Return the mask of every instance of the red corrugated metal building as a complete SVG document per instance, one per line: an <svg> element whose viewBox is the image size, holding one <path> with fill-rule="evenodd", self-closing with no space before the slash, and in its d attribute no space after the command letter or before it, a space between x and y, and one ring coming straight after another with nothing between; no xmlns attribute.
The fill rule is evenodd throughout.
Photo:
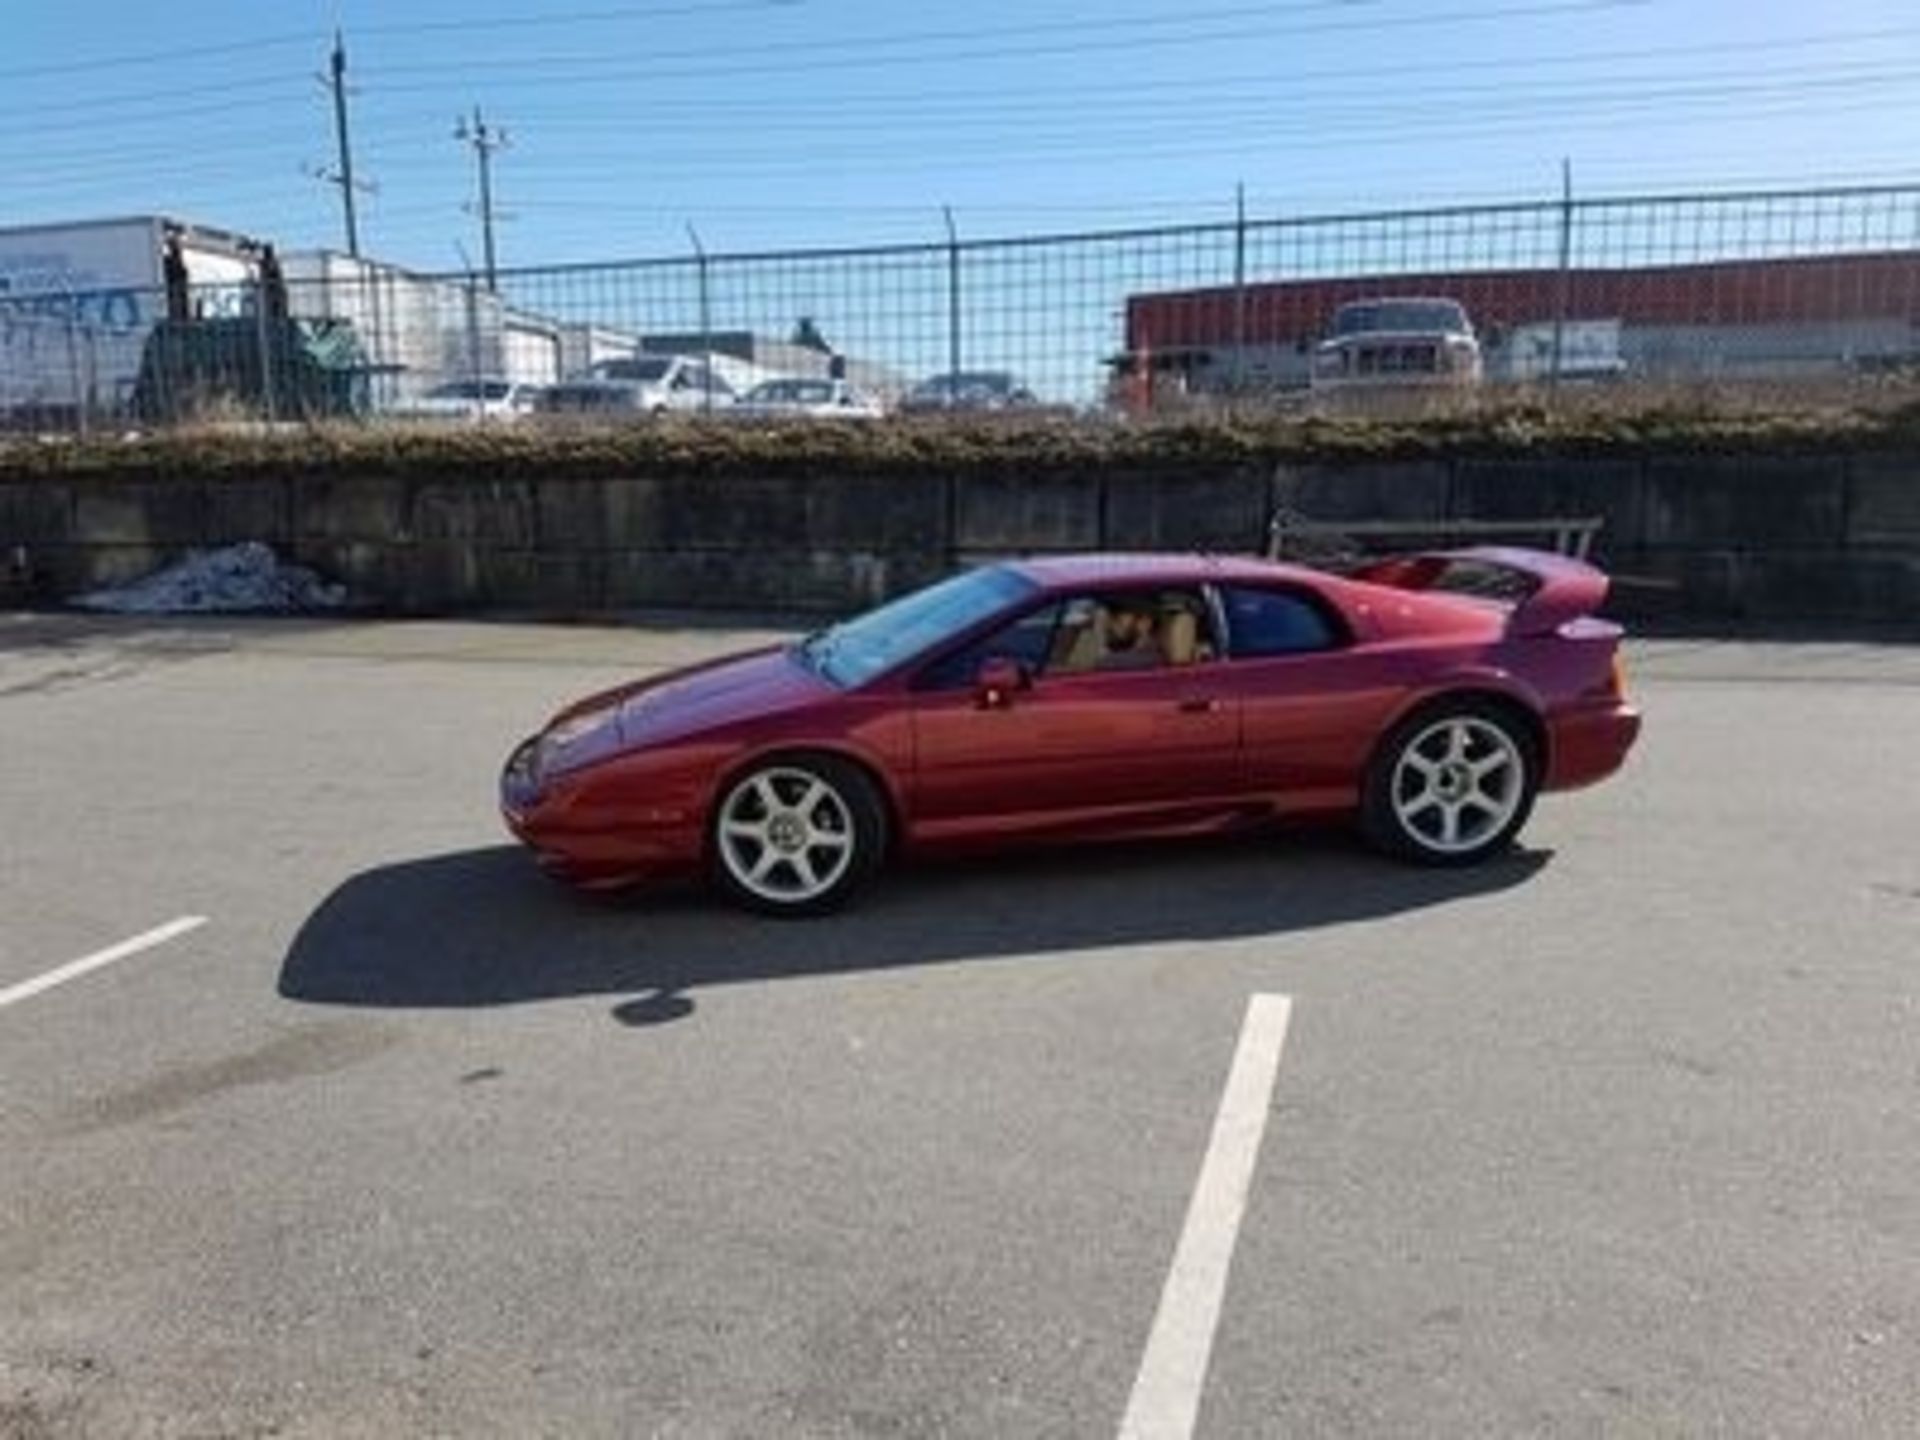
<svg viewBox="0 0 1920 1440"><path fill-rule="evenodd" d="M1131 296L1125 309L1128 352L1231 351L1237 340L1249 349L1306 349L1326 335L1335 309L1350 301L1387 296L1448 297L1464 303L1484 339L1497 346L1501 331L1555 320L1618 320L1624 334L1659 334L1669 351L1680 335L1706 347L1701 331L1779 333L1797 330L1840 336L1870 325L1882 336L1910 334L1920 317L1920 250L1574 271L1563 275L1553 268L1380 275L1249 284L1239 296L1232 287Z"/></svg>

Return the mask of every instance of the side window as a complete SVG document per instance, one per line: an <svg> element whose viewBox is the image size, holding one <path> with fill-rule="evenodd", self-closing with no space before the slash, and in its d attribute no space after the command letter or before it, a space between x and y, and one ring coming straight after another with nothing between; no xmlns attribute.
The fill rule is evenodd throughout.
<svg viewBox="0 0 1920 1440"><path fill-rule="evenodd" d="M1337 644L1337 633L1321 609L1309 599L1285 591L1230 587L1223 590L1222 599L1228 625L1231 655L1237 659L1278 656L1326 650Z"/></svg>
<svg viewBox="0 0 1920 1440"><path fill-rule="evenodd" d="M1049 656L1048 673L1061 675L1185 666L1212 659L1218 651L1206 605L1198 591L1182 588L1097 593L1068 601Z"/></svg>
<svg viewBox="0 0 1920 1440"><path fill-rule="evenodd" d="M915 690L950 690L971 687L982 662L991 657L1017 660L1037 673L1044 669L1062 608L1057 604L1047 604L929 664L914 680Z"/></svg>

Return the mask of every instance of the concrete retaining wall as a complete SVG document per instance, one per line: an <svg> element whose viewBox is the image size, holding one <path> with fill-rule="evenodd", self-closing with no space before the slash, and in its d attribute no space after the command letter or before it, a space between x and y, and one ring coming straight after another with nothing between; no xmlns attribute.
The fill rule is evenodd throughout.
<svg viewBox="0 0 1920 1440"><path fill-rule="evenodd" d="M1134 548L1255 550L1276 505L1332 522L1605 516L1598 558L1629 581L1616 591L1616 612L1775 620L1909 621L1920 615L1920 453L1838 456L1655 456L1620 459L1493 459L1098 473L1040 469L1026 475L416 480L340 477L0 480L0 542L15 565L23 556L39 598L52 599L143 575L189 547L262 539L388 608L412 614L484 609L582 614L647 606L845 611L926 582L971 559L1043 551Z"/></svg>

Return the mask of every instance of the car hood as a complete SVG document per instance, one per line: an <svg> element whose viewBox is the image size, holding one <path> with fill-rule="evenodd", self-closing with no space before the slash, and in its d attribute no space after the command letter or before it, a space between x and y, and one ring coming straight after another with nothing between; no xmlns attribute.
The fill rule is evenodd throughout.
<svg viewBox="0 0 1920 1440"><path fill-rule="evenodd" d="M614 723L608 736L622 748L659 743L748 718L779 712L832 692L832 687L795 660L788 646L778 645L719 659L631 683L578 700L555 717L549 727L574 717L599 712L611 713Z"/></svg>
<svg viewBox="0 0 1920 1440"><path fill-rule="evenodd" d="M483 401L438 397L420 397L396 407L397 413L428 416L462 416L478 413L485 407Z"/></svg>
<svg viewBox="0 0 1920 1440"><path fill-rule="evenodd" d="M865 413L862 407L828 402L816 403L780 402L751 402L737 401L730 407L741 415L770 418L794 417L799 418L829 418L839 415L852 415Z"/></svg>
<svg viewBox="0 0 1920 1440"><path fill-rule="evenodd" d="M1474 342L1475 337L1464 332L1433 330L1379 330L1358 332L1346 335L1330 337L1320 342L1318 349L1331 350L1378 343L1399 344L1407 343Z"/></svg>
<svg viewBox="0 0 1920 1440"><path fill-rule="evenodd" d="M623 745L651 743L781 710L818 697L832 688L794 659L789 646L780 645L662 676L622 697L618 720Z"/></svg>

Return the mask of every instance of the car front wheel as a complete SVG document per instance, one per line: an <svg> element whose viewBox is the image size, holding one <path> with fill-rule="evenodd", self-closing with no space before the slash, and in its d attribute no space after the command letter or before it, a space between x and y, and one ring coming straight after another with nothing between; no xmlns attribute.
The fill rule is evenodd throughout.
<svg viewBox="0 0 1920 1440"><path fill-rule="evenodd" d="M1372 844L1395 857L1431 865L1463 865L1477 862L1507 847L1529 817L1538 783L1538 757L1526 728L1505 706L1465 699L1424 709L1394 729L1380 747L1367 773L1362 826Z"/></svg>
<svg viewBox="0 0 1920 1440"><path fill-rule="evenodd" d="M805 757L767 763L746 773L726 790L713 818L712 849L715 874L726 893L747 907L768 914L796 916L822 913L841 906L877 865L885 846L886 812L872 782L856 766L830 757Z"/></svg>

